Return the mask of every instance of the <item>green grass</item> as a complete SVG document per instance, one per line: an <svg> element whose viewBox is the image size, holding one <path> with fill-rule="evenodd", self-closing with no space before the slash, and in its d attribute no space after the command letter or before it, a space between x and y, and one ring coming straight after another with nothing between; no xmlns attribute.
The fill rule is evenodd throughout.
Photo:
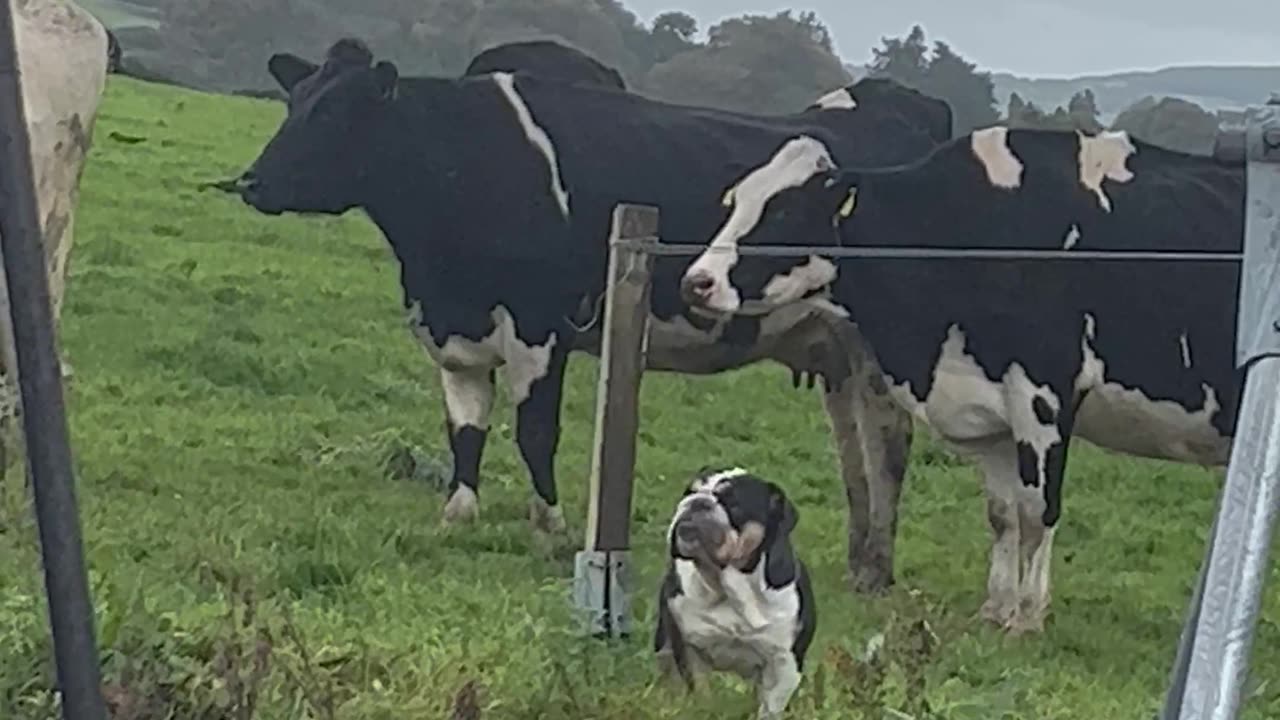
<svg viewBox="0 0 1280 720"><path fill-rule="evenodd" d="M268 218L193 184L228 176L253 158L278 121L279 105L177 91L115 77L110 82L84 181L65 319L65 345L76 372L68 393L87 553L109 692L121 718L243 718L251 689L257 718L446 718L459 691L476 691L483 718L631 718L746 717L754 703L742 684L718 679L708 695L690 698L658 683L649 647L664 525L688 473L705 463L735 461L783 483L801 507L798 544L814 573L822 613L812 667L792 705L792 718L884 718L884 706L916 715L923 697L940 718L1146 719L1158 706L1221 478L1218 472L1109 456L1080 445L1073 455L1054 567L1055 610L1044 636L1008 639L971 619L983 599L988 538L976 473L919 439L903 505L897 589L883 600L854 597L844 586L844 500L817 391L793 391L786 371L763 366L708 379L652 374L645 379L635 505L636 637L615 644L574 638L567 601L573 547L581 534L597 363L581 356L571 362L558 467L571 539L550 549L532 542L525 518L529 485L512 441L510 406L499 403L484 468L482 524L462 530L440 530L437 487L387 471L387 456L404 447L447 461L437 375L402 323L394 263L375 229L363 219ZM50 659L34 530L18 473L11 473L0 502L0 718L51 720ZM1257 639L1249 719L1280 716L1280 666L1280 613L1274 579ZM857 662L869 637L888 631L884 664ZM110 139L112 131L147 139L131 146ZM938 642L920 640L921 621L927 621Z"/></svg>

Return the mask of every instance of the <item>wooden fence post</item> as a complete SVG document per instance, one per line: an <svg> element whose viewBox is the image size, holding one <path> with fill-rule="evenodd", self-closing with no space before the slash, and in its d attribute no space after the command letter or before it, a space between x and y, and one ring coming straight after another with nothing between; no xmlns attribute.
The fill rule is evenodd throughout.
<svg viewBox="0 0 1280 720"><path fill-rule="evenodd" d="M653 257L643 246L656 243L659 218L657 207L619 204L613 214L601 350L585 547L575 557L574 604L583 614L584 633L595 636L620 637L630 633L629 575L630 518L638 420L638 401L648 327L650 284ZM618 241L638 241L639 247L617 245Z"/></svg>
<svg viewBox="0 0 1280 720"><path fill-rule="evenodd" d="M69 438L44 245L18 56L16 16L25 3L0 2L0 236L13 351L4 350L9 370L17 379L26 448L25 462L31 483L44 572L47 604L62 717L66 720L103 720L106 716L94 626L94 615L86 571Z"/></svg>

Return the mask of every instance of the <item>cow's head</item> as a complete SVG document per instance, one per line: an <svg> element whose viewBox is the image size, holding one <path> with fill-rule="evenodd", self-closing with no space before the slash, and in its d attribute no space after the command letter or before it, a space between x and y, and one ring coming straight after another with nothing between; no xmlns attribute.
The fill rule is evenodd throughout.
<svg viewBox="0 0 1280 720"><path fill-rule="evenodd" d="M798 520L797 510L778 485L759 478L740 468L716 470L706 468L698 472L677 506L668 529L668 542L672 557L691 560L707 569L732 567L752 569L764 553L777 542L790 534Z"/></svg>
<svg viewBox="0 0 1280 720"><path fill-rule="evenodd" d="M293 54L275 54L268 61L268 70L288 95L288 111L283 123L247 172L240 178L239 189L245 201L260 211L271 214L289 211L339 214L361 204L368 189L367 178L380 142L375 129L395 96L399 73L393 64L383 60L374 65L371 52L358 40L342 39L329 48L324 63L319 66Z"/></svg>
<svg viewBox="0 0 1280 720"><path fill-rule="evenodd" d="M681 284L682 297L692 308L716 314L732 313L749 314L769 312L777 307L804 299L828 287L838 273L834 262L818 255L776 256L743 255L738 249L752 245L831 246L839 245L839 221L851 211L853 181L836 170L827 148L815 138L804 136L786 142L767 163L750 172L724 195L724 203L733 210L705 250L685 271Z"/></svg>

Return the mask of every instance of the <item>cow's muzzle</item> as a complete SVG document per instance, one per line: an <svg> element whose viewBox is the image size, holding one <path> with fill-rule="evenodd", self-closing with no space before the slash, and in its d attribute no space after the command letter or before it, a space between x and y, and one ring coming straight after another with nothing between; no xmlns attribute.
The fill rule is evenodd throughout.
<svg viewBox="0 0 1280 720"><path fill-rule="evenodd" d="M716 280L711 273L704 270L696 270L688 273L682 278L680 289L682 300L691 306L701 308L707 305L715 289Z"/></svg>

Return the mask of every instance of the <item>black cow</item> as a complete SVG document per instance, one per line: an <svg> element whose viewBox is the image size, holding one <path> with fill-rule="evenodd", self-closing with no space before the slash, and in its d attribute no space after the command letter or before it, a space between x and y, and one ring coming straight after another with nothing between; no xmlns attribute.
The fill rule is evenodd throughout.
<svg viewBox="0 0 1280 720"><path fill-rule="evenodd" d="M1121 131L1096 134L990 128L953 141L920 162L892 170L838 169L830 151L816 138L797 138L741 182L757 189L752 195L739 190L734 214L687 272L681 287L690 302L719 314L784 305L829 287L836 303L850 312L877 359L896 399L943 438L976 457L983 471L994 540L984 617L1013 631L1040 631L1048 605L1052 535L1061 514L1061 486L1071 435L1117 452L1215 466L1227 462L1244 378L1233 362L1239 263L1231 260L1171 261L856 259L737 257L741 245L784 244L1117 250L1239 253L1243 245L1244 169L1134 141Z"/></svg>
<svg viewBox="0 0 1280 720"><path fill-rule="evenodd" d="M122 50L117 37L109 28L104 28L106 33L108 43L107 48L107 73L115 73L119 71L122 59Z"/></svg>
<svg viewBox="0 0 1280 720"><path fill-rule="evenodd" d="M289 93L290 114L242 180L243 199L265 213L365 211L389 240L401 264L401 281L413 328L441 368L455 468L445 521L471 517L476 511L479 461L485 441L496 367L504 365L517 409L517 441L536 489L533 520L543 527L562 527L552 466L559 430L560 397L566 356L574 347L598 352L595 314L604 289L610 216L617 202L638 202L660 206L663 240L682 243L709 236L728 211L706 193L722 188L799 131L822 137L849 163L887 165L919 157L950 134L950 111L946 104L887 81L864 81L829 95L810 109L787 117L763 117L667 104L613 89L569 84L534 75L497 73L471 78L401 78L391 62L378 62L356 41L335 43L321 67L287 54L272 56L268 69ZM706 374L771 358L803 371L838 377L849 374L826 306L819 302L729 326L690 322L678 294L684 261L672 258L656 262L648 368ZM851 522L851 558L867 571L860 578L869 588L886 586L891 559L872 537L889 537L862 499L869 481L899 487L909 438L907 417L855 434L858 383L837 383L827 399L855 512Z"/></svg>
<svg viewBox="0 0 1280 720"><path fill-rule="evenodd" d="M551 40L527 40L507 43L489 48L476 55L464 71L464 75L471 76L489 74L496 72L526 72L564 81L626 90L625 82L618 72L579 50Z"/></svg>

